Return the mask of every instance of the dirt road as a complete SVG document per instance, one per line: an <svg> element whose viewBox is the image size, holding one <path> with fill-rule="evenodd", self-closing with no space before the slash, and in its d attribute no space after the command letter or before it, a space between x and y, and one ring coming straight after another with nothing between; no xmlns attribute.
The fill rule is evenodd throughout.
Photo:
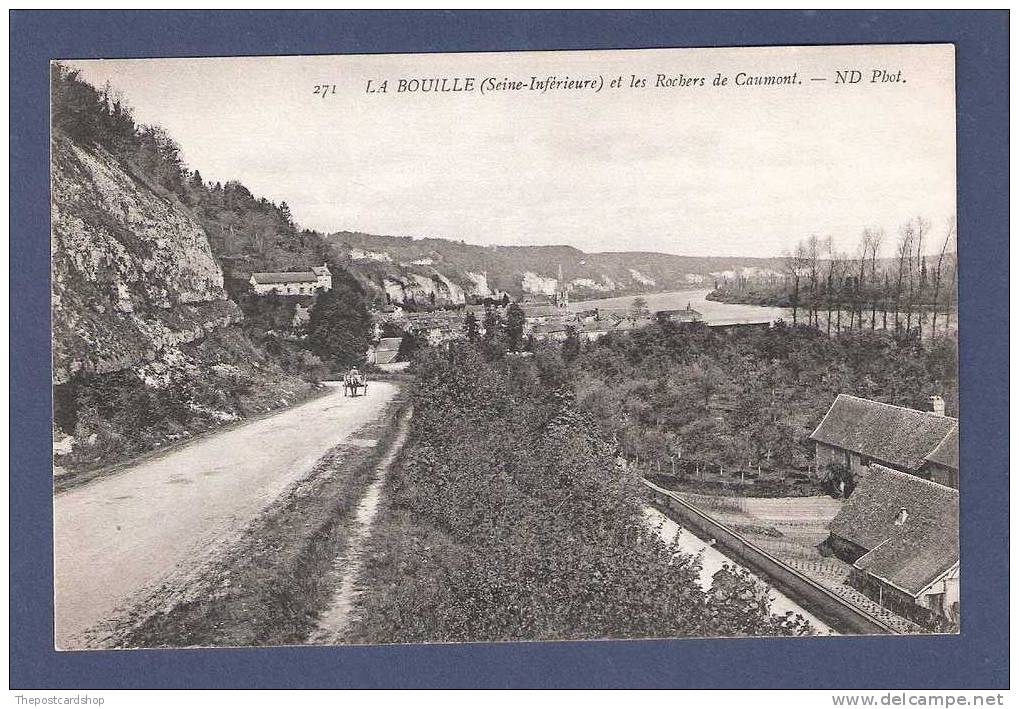
<svg viewBox="0 0 1019 709"><path fill-rule="evenodd" d="M338 384L329 394L278 414L202 439L188 446L126 468L121 472L54 496L55 582L55 640L58 650L93 646L89 630L120 615L148 590L171 576L183 575L230 541L289 485L307 474L323 454L349 437L359 426L379 415L398 390L394 384L373 382L366 397L345 398Z"/></svg>

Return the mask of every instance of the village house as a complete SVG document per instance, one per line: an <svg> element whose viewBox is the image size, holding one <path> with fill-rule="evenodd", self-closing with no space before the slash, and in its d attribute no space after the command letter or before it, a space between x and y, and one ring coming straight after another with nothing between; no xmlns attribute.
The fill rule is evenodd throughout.
<svg viewBox="0 0 1019 709"><path fill-rule="evenodd" d="M369 348L367 355L367 361L369 364L386 365L396 361L403 338L399 337L390 337L388 338L382 338L373 346Z"/></svg>
<svg viewBox="0 0 1019 709"><path fill-rule="evenodd" d="M252 273L249 282L255 294L260 295L265 295L274 293L280 295L312 295L319 290L330 290L332 285L331 274L327 264L321 266L313 267L310 271L292 272L260 272Z"/></svg>
<svg viewBox="0 0 1019 709"><path fill-rule="evenodd" d="M493 310L500 314L500 317L504 316L506 308L500 300L489 304L466 304L462 310L464 316L469 313L473 314L480 322L489 310Z"/></svg>
<svg viewBox="0 0 1019 709"><path fill-rule="evenodd" d="M566 320L575 320L576 316L564 308L552 303L522 303L518 305L522 311L526 322L532 324L559 322Z"/></svg>
<svg viewBox="0 0 1019 709"><path fill-rule="evenodd" d="M672 322L678 323L697 322L701 321L703 318L701 313L691 308L689 302L685 309L677 309L656 311L655 315L657 318L666 319Z"/></svg>
<svg viewBox="0 0 1019 709"><path fill-rule="evenodd" d="M579 330L581 335L586 341L591 342L595 341L606 334L612 329L609 323L596 320L590 320L582 323Z"/></svg>
<svg viewBox="0 0 1019 709"><path fill-rule="evenodd" d="M922 625L936 629L957 625L959 617L959 499L958 490L874 463L867 477L861 480L829 527L830 535L824 549L854 566L847 581L883 606Z"/></svg>
<svg viewBox="0 0 1019 709"><path fill-rule="evenodd" d="M533 336L536 341L551 341L560 342L564 341L568 338L570 325L559 323L539 323L528 326L525 330L526 335Z"/></svg>
<svg viewBox="0 0 1019 709"><path fill-rule="evenodd" d="M815 459L818 472L837 466L849 472L855 480L865 477L873 463L921 477L955 488L959 487L958 450L958 420L944 415L943 400L934 396L934 405L939 411L922 411L878 402L841 393L809 438L815 442Z"/></svg>

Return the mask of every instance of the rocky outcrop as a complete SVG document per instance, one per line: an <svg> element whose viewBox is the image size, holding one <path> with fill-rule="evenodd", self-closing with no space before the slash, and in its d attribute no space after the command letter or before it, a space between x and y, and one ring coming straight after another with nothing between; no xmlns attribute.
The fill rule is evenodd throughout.
<svg viewBox="0 0 1019 709"><path fill-rule="evenodd" d="M437 305L463 305L466 301L465 291L461 287L442 274L435 272L429 276L413 273L402 276L388 276L383 279L383 286L384 290L393 303L431 303Z"/></svg>
<svg viewBox="0 0 1019 709"><path fill-rule="evenodd" d="M241 319L240 311L223 290L223 274L212 253L204 230L172 196L161 196L101 148L85 148L59 134L53 139L51 199L52 315L54 381L60 383L78 371L102 373L124 369L155 358L161 349L201 339L210 332Z"/></svg>
<svg viewBox="0 0 1019 709"><path fill-rule="evenodd" d="M374 295L386 294L392 303L429 303L434 292L436 302L459 303L458 288L470 301L507 294L512 300L531 295L550 295L556 291L560 271L570 290L571 299L579 300L683 289L712 283L728 274L767 274L781 270L780 260L743 257L695 257L649 252L608 252L588 253L569 246L483 246L450 239L382 236L351 232L339 232L326 237L325 242L336 258ZM446 284L421 283L418 275L433 281L440 275Z"/></svg>

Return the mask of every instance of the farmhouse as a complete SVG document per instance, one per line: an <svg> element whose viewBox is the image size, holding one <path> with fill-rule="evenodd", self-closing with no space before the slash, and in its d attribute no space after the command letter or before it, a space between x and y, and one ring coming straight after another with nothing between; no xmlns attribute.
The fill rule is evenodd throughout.
<svg viewBox="0 0 1019 709"><path fill-rule="evenodd" d="M826 543L827 550L854 566L849 582L885 607L918 623L936 627L940 624L959 622L959 527L958 490L880 465L875 464L867 477L862 480L829 526L830 535Z"/></svg>
<svg viewBox="0 0 1019 709"><path fill-rule="evenodd" d="M948 486L958 489L959 485L959 448L958 425L952 430L938 446L925 457L925 463L921 471L922 476Z"/></svg>
<svg viewBox="0 0 1019 709"><path fill-rule="evenodd" d="M958 420L941 414L896 406L844 394L840 394L809 438L815 442L815 459L819 471L832 466L842 467L856 478L865 477L872 463L933 480L958 489Z"/></svg>
<svg viewBox="0 0 1019 709"><path fill-rule="evenodd" d="M389 338L383 338L375 345L369 349L367 359L368 363L380 365L390 364L396 360L402 341L402 337L391 337Z"/></svg>
<svg viewBox="0 0 1019 709"><path fill-rule="evenodd" d="M280 295L312 295L319 290L331 290L331 273L324 263L322 266L313 267L310 271L294 272L257 272L252 274L249 281L254 292L259 295L264 295L274 293Z"/></svg>

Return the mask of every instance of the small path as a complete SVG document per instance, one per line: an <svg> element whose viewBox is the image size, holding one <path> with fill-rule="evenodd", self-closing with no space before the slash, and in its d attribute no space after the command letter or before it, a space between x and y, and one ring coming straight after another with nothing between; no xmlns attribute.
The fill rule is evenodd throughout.
<svg viewBox="0 0 1019 709"><path fill-rule="evenodd" d="M364 563L363 554L380 502L387 472L407 439L412 411L410 406L398 423L399 429L396 437L376 469L376 477L366 491L357 508L348 546L335 560L332 573L339 579L335 593L328 608L319 619L318 626L309 636L307 644L341 644L351 619L354 603L362 591L356 586Z"/></svg>

